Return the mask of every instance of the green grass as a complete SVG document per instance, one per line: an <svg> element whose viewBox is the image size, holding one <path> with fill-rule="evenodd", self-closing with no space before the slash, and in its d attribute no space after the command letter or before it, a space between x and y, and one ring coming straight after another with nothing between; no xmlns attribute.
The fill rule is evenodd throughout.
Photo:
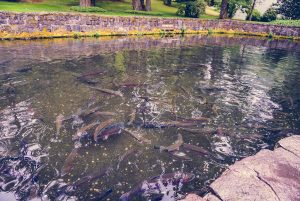
<svg viewBox="0 0 300 201"><path fill-rule="evenodd" d="M294 26L300 26L300 20L276 20L269 23L272 24L279 25Z"/></svg>
<svg viewBox="0 0 300 201"><path fill-rule="evenodd" d="M128 12L133 9L131 5L131 0L115 1L109 1L106 0L97 2L97 6L108 11L104 13L102 12L97 12L102 15L127 16L148 16L171 17L176 17L177 5L176 3L173 3L173 6L168 6L164 5L162 0L151 0L152 6L152 11L148 12ZM49 12L75 12L70 8L73 6L78 6L80 0L45 0L40 3L19 3L0 1L0 11L4 11L27 12L40 12L44 11ZM201 18L206 19L217 19L216 13L214 13L212 9L208 8L207 10L208 14L202 15ZM92 13L98 13L93 11Z"/></svg>

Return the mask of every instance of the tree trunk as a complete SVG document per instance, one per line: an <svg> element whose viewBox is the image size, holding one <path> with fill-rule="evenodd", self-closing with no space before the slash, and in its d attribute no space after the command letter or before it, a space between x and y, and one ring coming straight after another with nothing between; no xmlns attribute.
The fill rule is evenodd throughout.
<svg viewBox="0 0 300 201"><path fill-rule="evenodd" d="M220 16L219 17L220 19L224 19L228 18L228 0L222 0L221 7Z"/></svg>
<svg viewBox="0 0 300 201"><path fill-rule="evenodd" d="M96 0L92 0L91 2L92 6L96 6Z"/></svg>
<svg viewBox="0 0 300 201"><path fill-rule="evenodd" d="M141 0L132 0L132 4L133 10L139 10L139 11L143 10L143 9L142 5Z"/></svg>
<svg viewBox="0 0 300 201"><path fill-rule="evenodd" d="M251 21L254 9L255 8L256 0L254 0L252 6L251 10L250 11L249 17L249 21Z"/></svg>
<svg viewBox="0 0 300 201"><path fill-rule="evenodd" d="M80 0L80 6L83 7L88 7L92 6L91 0Z"/></svg>
<svg viewBox="0 0 300 201"><path fill-rule="evenodd" d="M151 0L146 0L146 5L145 10L147 11L151 11Z"/></svg>

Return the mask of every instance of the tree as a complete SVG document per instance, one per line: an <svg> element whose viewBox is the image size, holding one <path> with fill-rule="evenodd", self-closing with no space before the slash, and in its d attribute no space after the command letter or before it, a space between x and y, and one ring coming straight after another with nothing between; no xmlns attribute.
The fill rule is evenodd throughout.
<svg viewBox="0 0 300 201"><path fill-rule="evenodd" d="M198 0L194 1L188 1L184 3L181 4L176 13L177 15L182 16L195 18L199 18L201 14L205 13L206 3L205 4L204 0Z"/></svg>
<svg viewBox="0 0 300 201"><path fill-rule="evenodd" d="M252 5L252 0L222 0L221 5L220 15L220 19L233 18L235 14L238 9L242 9L243 13L246 10L250 9L251 3Z"/></svg>
<svg viewBox="0 0 300 201"><path fill-rule="evenodd" d="M228 18L228 0L222 0L220 14L219 18L222 19L224 19Z"/></svg>
<svg viewBox="0 0 300 201"><path fill-rule="evenodd" d="M133 10L144 11L151 11L151 0L132 0L132 4ZM146 2L146 6L145 4Z"/></svg>
<svg viewBox="0 0 300 201"><path fill-rule="evenodd" d="M92 1L90 0L80 0L80 6L83 7L88 7L92 6Z"/></svg>
<svg viewBox="0 0 300 201"><path fill-rule="evenodd" d="M278 12L286 17L294 20L299 19L300 19L300 1L298 0L277 0L279 1L279 5Z"/></svg>
<svg viewBox="0 0 300 201"><path fill-rule="evenodd" d="M145 10L147 11L151 11L151 0L146 0L146 5Z"/></svg>
<svg viewBox="0 0 300 201"><path fill-rule="evenodd" d="M252 6L250 10L249 17L249 22L250 20L251 22L253 13L256 3L257 0L253 0L253 2Z"/></svg>
<svg viewBox="0 0 300 201"><path fill-rule="evenodd" d="M132 4L133 10L143 10L142 4L141 0L132 0Z"/></svg>

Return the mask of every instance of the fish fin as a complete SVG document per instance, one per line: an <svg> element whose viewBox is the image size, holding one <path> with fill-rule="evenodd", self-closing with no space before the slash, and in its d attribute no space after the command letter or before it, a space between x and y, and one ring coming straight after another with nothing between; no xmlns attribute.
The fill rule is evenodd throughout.
<svg viewBox="0 0 300 201"><path fill-rule="evenodd" d="M122 196L121 194L120 201L130 201L130 194L128 191L126 194L125 192Z"/></svg>

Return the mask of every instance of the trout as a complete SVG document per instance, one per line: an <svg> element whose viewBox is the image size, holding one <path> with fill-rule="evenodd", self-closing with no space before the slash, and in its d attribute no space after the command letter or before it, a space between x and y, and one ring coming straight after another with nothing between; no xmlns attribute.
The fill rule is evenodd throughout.
<svg viewBox="0 0 300 201"><path fill-rule="evenodd" d="M119 91L115 91L108 89L101 88L97 87L93 87L89 86L89 88L94 89L101 92L117 96L122 97L123 97L123 94Z"/></svg>

